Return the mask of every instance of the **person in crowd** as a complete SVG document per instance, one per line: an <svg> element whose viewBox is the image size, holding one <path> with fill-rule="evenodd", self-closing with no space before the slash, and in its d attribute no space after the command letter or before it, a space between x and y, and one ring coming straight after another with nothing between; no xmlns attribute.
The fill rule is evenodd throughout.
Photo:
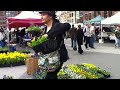
<svg viewBox="0 0 120 90"><path fill-rule="evenodd" d="M93 22L92 25L90 27L90 35L91 33L90 42L90 47L94 49L95 49L94 45L95 41L95 27Z"/></svg>
<svg viewBox="0 0 120 90"><path fill-rule="evenodd" d="M11 36L12 34L11 30L9 33L9 41L11 41L11 37L13 36Z"/></svg>
<svg viewBox="0 0 120 90"><path fill-rule="evenodd" d="M71 39L71 47L74 48L72 49L76 51L77 49L77 43L76 36L77 28L73 27L75 26L73 24L72 27L69 32Z"/></svg>
<svg viewBox="0 0 120 90"><path fill-rule="evenodd" d="M83 30L85 42L85 46L88 51L90 49L87 47L90 47L90 35L91 37L90 32L90 25L88 23L87 25Z"/></svg>
<svg viewBox="0 0 120 90"><path fill-rule="evenodd" d="M84 25L83 29L84 33L85 33L87 28L87 24L85 25ZM86 36L84 34L84 43L86 39Z"/></svg>
<svg viewBox="0 0 120 90"><path fill-rule="evenodd" d="M82 54L83 52L81 45L83 45L83 38L84 36L83 29L81 29L81 25L78 25L77 33L76 37L77 36L78 49L78 53Z"/></svg>
<svg viewBox="0 0 120 90"><path fill-rule="evenodd" d="M5 28L1 28L1 32L3 36L2 44L4 48L6 44L5 40L7 39L5 32Z"/></svg>
<svg viewBox="0 0 120 90"><path fill-rule="evenodd" d="M19 35L20 33L18 28L17 28L14 30L16 38L16 43L19 43Z"/></svg>
<svg viewBox="0 0 120 90"><path fill-rule="evenodd" d="M1 27L0 32L0 47L3 47L4 45L3 41L4 37L3 33L3 29Z"/></svg>
<svg viewBox="0 0 120 90"><path fill-rule="evenodd" d="M67 52L65 45L64 44L64 40L63 36L66 31L70 29L70 25L68 24L64 24L60 23L58 19L56 19L56 16L55 11L42 11L40 12L42 21L46 26L46 34L43 35L49 38L56 38L58 42L58 47L59 45L58 49L60 46L60 53L59 51L60 55L60 67L58 68L53 72L48 72L46 76L46 79L57 79L57 74L61 68L64 62L67 61L67 54L66 50ZM61 44L62 40L63 42L61 46Z"/></svg>
<svg viewBox="0 0 120 90"><path fill-rule="evenodd" d="M19 30L19 43L20 47L23 46L23 41L25 34L25 28L21 30Z"/></svg>
<svg viewBox="0 0 120 90"><path fill-rule="evenodd" d="M119 47L120 47L120 27L119 25L116 29L115 33L116 39L116 46Z"/></svg>
<svg viewBox="0 0 120 90"><path fill-rule="evenodd" d="M97 26L95 30L95 38L98 42L98 36L100 32L100 28Z"/></svg>

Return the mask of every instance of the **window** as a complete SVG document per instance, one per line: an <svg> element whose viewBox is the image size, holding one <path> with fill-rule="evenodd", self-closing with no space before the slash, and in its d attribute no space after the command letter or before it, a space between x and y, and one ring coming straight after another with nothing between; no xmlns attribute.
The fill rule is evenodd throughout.
<svg viewBox="0 0 120 90"><path fill-rule="evenodd" d="M97 15L101 15L101 12L100 11L96 12L99 14Z"/></svg>
<svg viewBox="0 0 120 90"><path fill-rule="evenodd" d="M91 20L91 13L89 13L89 20Z"/></svg>
<svg viewBox="0 0 120 90"><path fill-rule="evenodd" d="M96 11L94 11L94 17L96 17Z"/></svg>
<svg viewBox="0 0 120 90"><path fill-rule="evenodd" d="M85 14L85 20L88 20L88 14Z"/></svg>
<svg viewBox="0 0 120 90"><path fill-rule="evenodd" d="M69 14L69 17L71 17L71 14Z"/></svg>
<svg viewBox="0 0 120 90"><path fill-rule="evenodd" d="M3 11L0 11L0 15L3 15Z"/></svg>
<svg viewBox="0 0 120 90"><path fill-rule="evenodd" d="M72 22L73 24L73 20L72 18Z"/></svg>
<svg viewBox="0 0 120 90"><path fill-rule="evenodd" d="M104 18L107 18L107 11L104 11Z"/></svg>
<svg viewBox="0 0 120 90"><path fill-rule="evenodd" d="M73 18L73 14L72 12L72 16Z"/></svg>
<svg viewBox="0 0 120 90"><path fill-rule="evenodd" d="M113 16L112 15L112 11L108 11L109 17Z"/></svg>

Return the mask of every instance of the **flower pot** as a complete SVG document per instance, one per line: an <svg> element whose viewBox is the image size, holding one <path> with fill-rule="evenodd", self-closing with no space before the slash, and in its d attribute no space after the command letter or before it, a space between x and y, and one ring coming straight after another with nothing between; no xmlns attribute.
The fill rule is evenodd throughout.
<svg viewBox="0 0 120 90"><path fill-rule="evenodd" d="M7 50L3 51L0 51L0 53L7 53L9 51Z"/></svg>
<svg viewBox="0 0 120 90"><path fill-rule="evenodd" d="M24 53L29 54L31 52L21 52Z"/></svg>
<svg viewBox="0 0 120 90"><path fill-rule="evenodd" d="M11 67L11 65L10 64L6 64L2 65L0 63L0 68L7 67Z"/></svg>
<svg viewBox="0 0 120 90"><path fill-rule="evenodd" d="M105 78L109 78L111 76L109 75L104 75Z"/></svg>
<svg viewBox="0 0 120 90"><path fill-rule="evenodd" d="M16 63L10 65L15 66L25 65L25 62L20 62Z"/></svg>

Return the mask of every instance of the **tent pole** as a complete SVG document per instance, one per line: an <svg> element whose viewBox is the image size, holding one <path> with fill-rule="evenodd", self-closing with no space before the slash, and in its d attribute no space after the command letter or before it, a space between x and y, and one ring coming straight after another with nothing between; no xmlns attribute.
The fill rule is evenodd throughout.
<svg viewBox="0 0 120 90"><path fill-rule="evenodd" d="M102 34L102 25L100 21L100 25L101 33L101 39L99 39L99 43L103 43Z"/></svg>
<svg viewBox="0 0 120 90"><path fill-rule="evenodd" d="M8 49L10 52L10 45L9 47L10 40L9 42L10 39L9 38L10 32L9 27L9 23L7 23L8 33Z"/></svg>
<svg viewBox="0 0 120 90"><path fill-rule="evenodd" d="M102 24L100 24L101 26L100 25L101 31L101 40L102 38Z"/></svg>

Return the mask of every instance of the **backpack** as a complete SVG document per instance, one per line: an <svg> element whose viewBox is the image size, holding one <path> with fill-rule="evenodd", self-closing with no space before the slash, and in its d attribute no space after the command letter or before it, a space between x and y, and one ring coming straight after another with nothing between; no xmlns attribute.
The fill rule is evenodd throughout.
<svg viewBox="0 0 120 90"><path fill-rule="evenodd" d="M120 31L117 31L116 34L116 36L119 40L120 38Z"/></svg>

